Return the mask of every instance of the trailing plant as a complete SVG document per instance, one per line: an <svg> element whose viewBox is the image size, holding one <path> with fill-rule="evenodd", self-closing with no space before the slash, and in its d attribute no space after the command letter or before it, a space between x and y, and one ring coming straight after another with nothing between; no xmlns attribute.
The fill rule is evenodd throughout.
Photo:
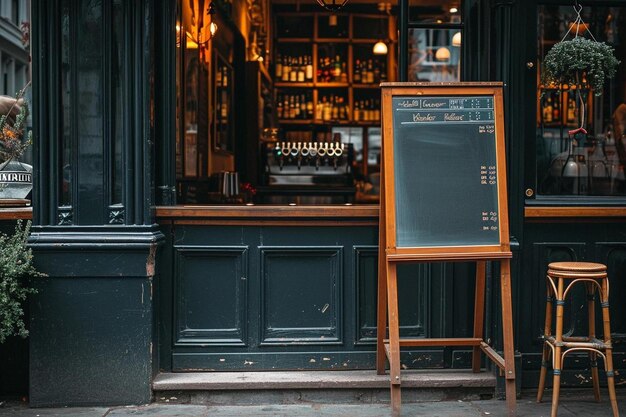
<svg viewBox="0 0 626 417"><path fill-rule="evenodd" d="M24 227L20 219L16 226L14 234L8 235L0 232L0 343L4 342L7 337L14 335L25 337L29 334L25 326L23 304L29 294L33 294L37 291L31 287L29 281L36 277L42 277L46 275L37 271L33 264L32 250L26 246L26 242L30 232L30 220Z"/></svg>
<svg viewBox="0 0 626 417"><path fill-rule="evenodd" d="M620 62L615 57L613 48L605 43L580 37L576 37L570 40L560 42L554 45L547 54L544 60L544 71L542 75L542 81L544 85L554 84L558 85L566 84L584 87L585 81L588 87L592 88L597 96L601 95L605 80L613 77Z"/></svg>

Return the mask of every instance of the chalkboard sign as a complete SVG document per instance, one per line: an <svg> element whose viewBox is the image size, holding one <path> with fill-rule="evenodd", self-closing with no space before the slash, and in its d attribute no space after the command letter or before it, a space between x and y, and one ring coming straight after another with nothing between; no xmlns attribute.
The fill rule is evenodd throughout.
<svg viewBox="0 0 626 417"><path fill-rule="evenodd" d="M465 248L483 248L491 252L501 250L508 252L508 236L502 106L501 83L463 83L440 85L409 83L384 83L383 88L383 138L385 206L387 229L387 247L400 250L406 248L456 248L461 251Z"/></svg>
<svg viewBox="0 0 626 417"><path fill-rule="evenodd" d="M510 249L508 229L502 83L382 83L382 147L378 282L377 332L377 373L385 373L385 357L389 362L391 399L394 415L399 414L401 402L401 374L400 347L472 346L472 368L475 373L481 370L481 351L498 366L505 376L507 407L510 415L514 415L516 404L514 353L510 275ZM403 338L400 343L397 266L401 262L476 262L476 282L473 338L444 339ZM500 261L500 279L504 359L483 339L486 263L492 260ZM385 339L388 319L389 338Z"/></svg>

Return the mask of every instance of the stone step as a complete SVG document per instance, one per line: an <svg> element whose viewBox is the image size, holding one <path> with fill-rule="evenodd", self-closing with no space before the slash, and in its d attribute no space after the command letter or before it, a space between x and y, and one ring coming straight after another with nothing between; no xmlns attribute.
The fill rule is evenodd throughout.
<svg viewBox="0 0 626 417"><path fill-rule="evenodd" d="M216 372L164 373L158 374L152 384L156 402L190 404L239 405L316 403L340 403L349 404L389 402L389 375L376 375L374 370L356 371L287 371L265 372ZM493 398L496 380L492 372L473 373L469 371L450 370L414 371L402 371L402 384L403 402L414 402L456 400L462 401Z"/></svg>

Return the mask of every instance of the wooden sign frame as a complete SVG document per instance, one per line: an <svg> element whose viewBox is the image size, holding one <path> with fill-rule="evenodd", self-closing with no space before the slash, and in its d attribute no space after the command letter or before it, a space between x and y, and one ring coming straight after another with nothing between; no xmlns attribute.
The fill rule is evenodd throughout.
<svg viewBox="0 0 626 417"><path fill-rule="evenodd" d="M400 346L473 346L472 371L480 372L481 351L498 366L505 379L507 406L510 416L515 413L516 399L510 275L510 259L512 255L510 250L506 185L506 163L504 133L504 120L502 83L419 83L395 82L381 84L382 96L382 129L381 190L379 230L378 306L377 339L377 374L385 374L386 358L389 362L391 401L394 413L399 413L401 404ZM499 244L478 244L404 247L397 247L396 200L396 183L394 161L394 117L393 98L398 96L418 99L428 97L452 98L484 96L493 98L494 121L495 131ZM399 314L397 296L397 278L396 267L398 262L440 262L473 261L477 263L474 321L474 333L472 338L408 339L399 337ZM483 340L486 261L498 260L501 264L501 294L504 358ZM389 318L389 338L385 338Z"/></svg>

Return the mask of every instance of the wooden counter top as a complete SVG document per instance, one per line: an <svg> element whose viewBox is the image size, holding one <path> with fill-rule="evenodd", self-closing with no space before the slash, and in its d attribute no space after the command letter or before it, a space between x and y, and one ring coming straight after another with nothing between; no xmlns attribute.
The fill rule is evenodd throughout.
<svg viewBox="0 0 626 417"><path fill-rule="evenodd" d="M528 219L551 218L617 218L621 217L626 219L626 207L542 207L530 207L526 206L524 210L524 216Z"/></svg>
<svg viewBox="0 0 626 417"><path fill-rule="evenodd" d="M156 206L156 215L159 223L192 224L249 225L300 225L304 226L327 225L344 226L377 225L379 213L378 205L332 205L310 206L271 205L231 206L203 206L182 205L178 206Z"/></svg>
<svg viewBox="0 0 626 417"><path fill-rule="evenodd" d="M16 220L20 219L25 220L32 220L32 207L0 207L0 220Z"/></svg>

